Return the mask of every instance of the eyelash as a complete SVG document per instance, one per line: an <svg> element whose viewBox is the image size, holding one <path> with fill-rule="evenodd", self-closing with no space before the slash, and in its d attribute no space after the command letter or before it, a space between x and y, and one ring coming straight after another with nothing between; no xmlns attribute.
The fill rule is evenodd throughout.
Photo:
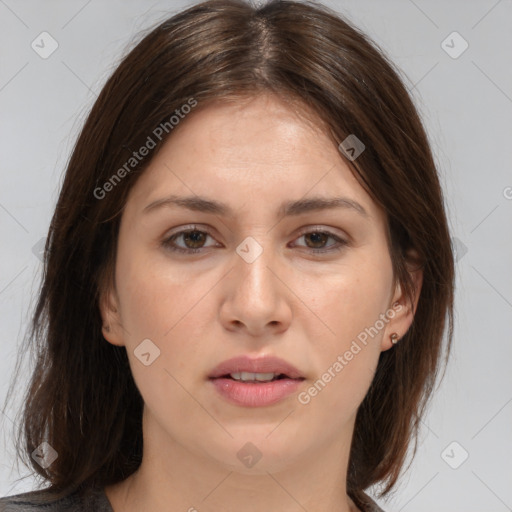
<svg viewBox="0 0 512 512"><path fill-rule="evenodd" d="M182 235L194 232L203 233L213 238L210 232L206 230L195 227L196 226L180 231L166 238L161 244L168 250L185 254L195 254L201 252L205 248L191 249L185 249L173 245L175 239L179 238ZM325 249L317 249L305 248L315 254L323 254L341 251L348 243L347 241L328 231L317 229L302 232L298 237L299 239L305 235L314 233L317 234L324 234L336 240L338 246L333 248Z"/></svg>

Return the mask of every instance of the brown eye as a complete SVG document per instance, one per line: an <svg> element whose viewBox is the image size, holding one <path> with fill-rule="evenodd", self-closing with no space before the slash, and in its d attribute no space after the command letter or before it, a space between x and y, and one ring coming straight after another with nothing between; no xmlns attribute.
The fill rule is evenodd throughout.
<svg viewBox="0 0 512 512"><path fill-rule="evenodd" d="M205 245L208 237L213 238L207 231L189 228L176 233L164 240L162 244L166 249L187 254L201 253L203 248L204 250L215 245ZM298 245L310 250L314 253L322 254L341 250L349 243L331 232L319 230L311 230L303 233L298 239L303 238L306 245ZM331 238L335 243L326 245Z"/></svg>
<svg viewBox="0 0 512 512"><path fill-rule="evenodd" d="M312 232L305 235L304 236L306 243L309 239L313 245L314 246L312 246L308 244L307 243L308 247L315 248L322 248L329 238L329 235L323 232Z"/></svg>
<svg viewBox="0 0 512 512"><path fill-rule="evenodd" d="M183 240L188 249L189 248L193 249L202 247L208 235L209 234L199 231L195 230L182 233L180 236L183 236Z"/></svg>
<svg viewBox="0 0 512 512"><path fill-rule="evenodd" d="M313 231L304 232L298 239L303 238L306 243L305 247L309 249L314 253L326 253L343 249L349 243L338 236L328 231L315 230ZM326 245L329 239L333 239L334 243Z"/></svg>
<svg viewBox="0 0 512 512"><path fill-rule="evenodd" d="M185 253L196 253L201 252L201 249L211 247L204 245L208 237L212 238L208 232L196 229L186 229L188 230L183 230L172 235L163 241L162 244L165 248L170 250ZM177 241L181 241L183 245L178 244Z"/></svg>

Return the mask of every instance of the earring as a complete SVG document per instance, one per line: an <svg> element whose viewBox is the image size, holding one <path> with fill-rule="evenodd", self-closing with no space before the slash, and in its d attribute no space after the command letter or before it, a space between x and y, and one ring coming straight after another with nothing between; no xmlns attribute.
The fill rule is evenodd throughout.
<svg viewBox="0 0 512 512"><path fill-rule="evenodd" d="M390 336L392 344L396 345L398 342L399 338L397 333L392 333Z"/></svg>
<svg viewBox="0 0 512 512"><path fill-rule="evenodd" d="M108 324L107 326L103 326L103 328L104 328L106 332L110 332L110 327Z"/></svg>

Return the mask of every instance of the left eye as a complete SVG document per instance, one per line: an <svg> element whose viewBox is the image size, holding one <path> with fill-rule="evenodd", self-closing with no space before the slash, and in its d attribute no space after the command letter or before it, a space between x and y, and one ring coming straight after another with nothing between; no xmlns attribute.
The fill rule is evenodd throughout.
<svg viewBox="0 0 512 512"><path fill-rule="evenodd" d="M321 245L324 247L325 242L330 238L336 242L326 247L330 247L329 249L314 247L309 247L312 251L318 253L334 251L341 250L348 243L336 235L327 231L322 231L316 230L307 232L301 235L298 239L303 238L307 241L309 239L312 244Z"/></svg>
<svg viewBox="0 0 512 512"><path fill-rule="evenodd" d="M161 244L169 250L188 254L199 253L205 247L204 244L208 237L213 238L207 231L196 229L194 228L180 231L165 239ZM312 253L325 253L333 251L338 251L344 248L348 243L336 235L327 231L317 230L312 230L301 234L296 240L303 238L306 242L306 246ZM175 243L180 238L184 241L185 247L180 246ZM327 246L325 244L329 238L333 239L334 243Z"/></svg>

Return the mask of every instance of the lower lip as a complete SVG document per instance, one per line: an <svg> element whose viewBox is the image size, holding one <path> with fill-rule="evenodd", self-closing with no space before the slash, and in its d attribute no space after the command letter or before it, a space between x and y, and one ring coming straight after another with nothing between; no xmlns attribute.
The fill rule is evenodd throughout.
<svg viewBox="0 0 512 512"><path fill-rule="evenodd" d="M237 405L249 407L258 407L271 405L280 401L296 391L300 386L303 380L293 379L281 379L264 383L243 382L234 380L230 378L216 378L210 380L221 395L229 401Z"/></svg>

